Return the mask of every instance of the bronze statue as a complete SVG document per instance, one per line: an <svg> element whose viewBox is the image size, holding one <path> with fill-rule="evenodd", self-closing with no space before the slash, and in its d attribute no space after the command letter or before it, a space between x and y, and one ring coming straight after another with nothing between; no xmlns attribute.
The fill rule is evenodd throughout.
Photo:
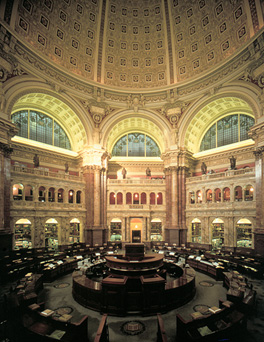
<svg viewBox="0 0 264 342"><path fill-rule="evenodd" d="M236 158L233 156L229 158L230 162L230 166L231 170L234 170L236 167Z"/></svg>
<svg viewBox="0 0 264 342"><path fill-rule="evenodd" d="M36 153L33 159L34 166L35 168L39 167L39 158L37 154Z"/></svg>
<svg viewBox="0 0 264 342"><path fill-rule="evenodd" d="M202 161L201 168L202 174L206 174L207 172L207 167L205 163L203 162Z"/></svg>
<svg viewBox="0 0 264 342"><path fill-rule="evenodd" d="M126 177L127 172L125 168L123 166L122 171L123 179L127 178Z"/></svg>
<svg viewBox="0 0 264 342"><path fill-rule="evenodd" d="M151 176L151 171L149 167L147 167L146 172L146 176L149 177Z"/></svg>

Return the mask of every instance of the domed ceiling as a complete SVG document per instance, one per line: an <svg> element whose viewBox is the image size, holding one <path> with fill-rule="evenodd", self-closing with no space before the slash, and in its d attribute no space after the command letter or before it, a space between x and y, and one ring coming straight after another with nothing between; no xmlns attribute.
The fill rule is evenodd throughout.
<svg viewBox="0 0 264 342"><path fill-rule="evenodd" d="M163 87L194 79L199 76L219 65L225 60L240 50L263 26L263 15L260 10L260 3L254 0L118 0L19 0L15 25L15 32L41 56L45 57L66 71L80 76L89 82L102 84L121 89L138 89Z"/></svg>

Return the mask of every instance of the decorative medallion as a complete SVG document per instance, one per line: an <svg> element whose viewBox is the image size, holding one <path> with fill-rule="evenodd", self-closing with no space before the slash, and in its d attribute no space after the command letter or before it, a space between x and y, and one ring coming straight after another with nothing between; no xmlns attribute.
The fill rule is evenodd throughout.
<svg viewBox="0 0 264 342"><path fill-rule="evenodd" d="M122 333L133 336L136 335L143 333L145 330L145 325L140 321L137 320L133 321L128 321L122 324L121 328L120 328Z"/></svg>

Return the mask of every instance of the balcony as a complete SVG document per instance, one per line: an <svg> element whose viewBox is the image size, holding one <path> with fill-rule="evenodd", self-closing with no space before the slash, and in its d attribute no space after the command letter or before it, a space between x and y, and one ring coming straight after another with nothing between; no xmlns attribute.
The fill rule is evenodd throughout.
<svg viewBox="0 0 264 342"><path fill-rule="evenodd" d="M108 179L108 185L112 185L119 184L123 185L132 184L145 184L143 185L154 184L165 185L165 179L157 178L145 179L147 178L134 178L132 179Z"/></svg>
<svg viewBox="0 0 264 342"><path fill-rule="evenodd" d="M205 175L190 177L186 178L186 183L191 183L199 181L199 182L204 181L208 182L208 181L212 180L227 178L225 179L236 177L246 176L246 177L255 175L255 168L244 168L246 169L233 170L229 170L224 172L214 173L208 173Z"/></svg>
<svg viewBox="0 0 264 342"><path fill-rule="evenodd" d="M35 175L43 177L55 178L60 179L75 181L83 181L83 180L82 176L69 175L69 174L62 171L56 172L52 172L47 168L29 168L21 166L15 166L17 165L13 166L12 165L11 172L16 173L30 175Z"/></svg>

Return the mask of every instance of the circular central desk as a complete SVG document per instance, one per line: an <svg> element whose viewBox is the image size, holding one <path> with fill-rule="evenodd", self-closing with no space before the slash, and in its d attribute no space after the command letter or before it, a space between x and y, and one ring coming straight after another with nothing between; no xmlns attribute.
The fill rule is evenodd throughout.
<svg viewBox="0 0 264 342"><path fill-rule="evenodd" d="M72 291L74 299L80 304L88 308L112 315L123 316L130 314L134 314L151 315L159 312L163 313L183 305L193 298L195 291L195 271L190 267L183 268L173 263L168 263L163 260L163 255L155 254L148 255L139 260L129 260L121 255L109 256L105 257L108 270L107 276L100 281L94 281L88 278L80 271L73 272L73 286ZM173 265L175 279L167 281L167 272Z"/></svg>

